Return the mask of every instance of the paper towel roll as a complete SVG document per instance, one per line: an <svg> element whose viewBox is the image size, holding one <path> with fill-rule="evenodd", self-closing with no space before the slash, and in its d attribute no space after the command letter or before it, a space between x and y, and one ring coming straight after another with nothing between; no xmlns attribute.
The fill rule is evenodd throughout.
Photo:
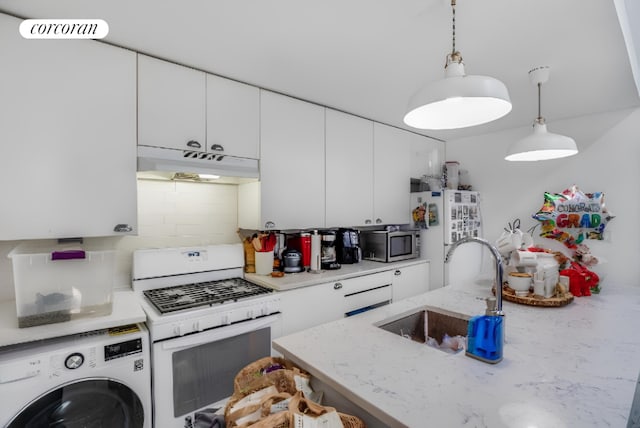
<svg viewBox="0 0 640 428"><path fill-rule="evenodd" d="M315 272L320 271L321 261L321 243L320 236L316 230L314 230L311 236L311 254L310 267L310 271Z"/></svg>

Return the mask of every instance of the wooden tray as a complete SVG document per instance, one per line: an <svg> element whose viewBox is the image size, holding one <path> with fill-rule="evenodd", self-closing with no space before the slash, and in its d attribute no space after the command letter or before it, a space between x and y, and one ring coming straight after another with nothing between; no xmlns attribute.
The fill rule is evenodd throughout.
<svg viewBox="0 0 640 428"><path fill-rule="evenodd" d="M517 296L514 290L507 285L504 285L502 293L503 299L516 303L532 306L543 307L559 307L567 305L573 301L574 297L568 290L565 295L547 298L535 295L531 291L528 295L522 296ZM495 287L492 292L495 294Z"/></svg>

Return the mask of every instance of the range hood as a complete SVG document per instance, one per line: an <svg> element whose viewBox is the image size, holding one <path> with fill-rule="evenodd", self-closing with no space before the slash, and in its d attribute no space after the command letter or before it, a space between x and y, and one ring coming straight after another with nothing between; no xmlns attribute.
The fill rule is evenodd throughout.
<svg viewBox="0 0 640 428"><path fill-rule="evenodd" d="M187 179L201 181L208 181L198 179L199 174L215 175L219 177L215 182L238 183L257 181L259 177L259 168L257 159L244 158L212 153L208 153L190 150L184 150L145 146L137 146L137 169L139 178L162 179Z"/></svg>

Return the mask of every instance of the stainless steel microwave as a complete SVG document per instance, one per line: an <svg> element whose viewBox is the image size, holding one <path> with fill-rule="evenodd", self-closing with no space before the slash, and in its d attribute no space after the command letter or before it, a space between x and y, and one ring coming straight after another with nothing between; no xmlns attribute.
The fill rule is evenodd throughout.
<svg viewBox="0 0 640 428"><path fill-rule="evenodd" d="M414 230L406 231L393 231L377 230L375 231L361 231L361 236L362 258L364 259L385 262L392 262L409 259L418 258L418 242L419 236L418 232Z"/></svg>

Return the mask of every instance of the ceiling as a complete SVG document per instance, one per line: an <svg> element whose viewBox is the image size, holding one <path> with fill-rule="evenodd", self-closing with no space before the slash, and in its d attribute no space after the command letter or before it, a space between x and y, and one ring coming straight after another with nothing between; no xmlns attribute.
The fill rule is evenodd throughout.
<svg viewBox="0 0 640 428"><path fill-rule="evenodd" d="M408 98L423 84L442 77L445 56L451 49L451 0L327 0L316 2L293 0L188 0L182 1L134 0L89 1L85 0L0 0L0 11L24 18L100 18L108 22L110 29L106 41L121 46L406 129L402 122ZM551 78L542 88L542 112L549 124L556 120L640 106L627 48L617 13L635 0L599 1L569 0L458 0L456 10L456 46L463 56L468 74L490 75L503 81L509 89L513 105L512 113L495 122L461 130L441 131L416 131L432 137L447 140L531 125L537 114L537 90L528 80L528 70L541 65L551 66ZM630 17L626 25L638 31Z"/></svg>

